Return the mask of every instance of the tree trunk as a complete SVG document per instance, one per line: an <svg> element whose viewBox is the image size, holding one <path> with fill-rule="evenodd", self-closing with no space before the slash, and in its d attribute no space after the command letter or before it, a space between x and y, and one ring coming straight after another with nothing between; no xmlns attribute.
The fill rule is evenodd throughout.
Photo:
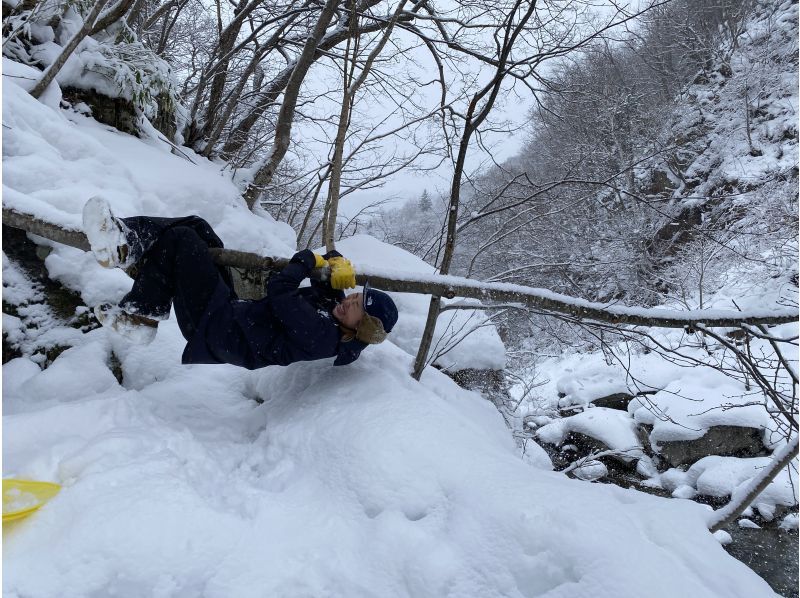
<svg viewBox="0 0 800 598"><path fill-rule="evenodd" d="M231 58L230 53L233 48L244 21L243 15L248 14L252 9L241 12L220 34L215 56L218 57L218 62L212 62L214 72L211 78L211 86L204 119L205 124L199 135L199 139L192 141L198 141L209 134L208 128L214 121L213 117L217 112L227 79L228 66ZM251 2L250 7L254 6L256 2Z"/></svg>
<svg viewBox="0 0 800 598"><path fill-rule="evenodd" d="M119 2L110 10L100 18L97 21L93 26L89 34L89 35L93 35L107 28L122 18L126 14L133 4L135 0L119 0Z"/></svg>
<svg viewBox="0 0 800 598"><path fill-rule="evenodd" d="M327 0L314 29L305 42L303 49L295 64L287 83L283 101L276 125L275 138L272 150L267 160L259 169L244 194L248 206L251 210L264 189L271 181L290 144L293 119L301 85L313 62L318 46L334 16L338 0Z"/></svg>
<svg viewBox="0 0 800 598"><path fill-rule="evenodd" d="M220 155L223 160L229 160L243 148L252 129L270 106L274 104L287 85L294 70L294 65L290 65L284 69L270 82L252 110L238 122L229 135ZM313 63L325 53L347 39L349 31L344 28L337 32L332 32L321 41L312 58ZM360 27L356 34L360 35L377 31L386 26L389 21L380 20ZM368 0L359 5L357 10L363 10L379 3L379 0Z"/></svg>
<svg viewBox="0 0 800 598"><path fill-rule="evenodd" d="M441 274L448 274L455 248L461 184L467 152L472 135L488 116L495 102L503 80L507 74L506 65L515 41L535 10L536 1L530 2L518 23L512 28L511 24L514 15L524 0L518 0L507 14L502 49L495 73L491 81L472 97L465 118L464 129L461 138L451 186L451 194L448 208L447 231L445 249L439 269ZM441 305L439 297L434 295L431 300L424 333L415 360L412 376L418 381L425 367ZM488 94L483 106L478 111L478 103Z"/></svg>
<svg viewBox="0 0 800 598"><path fill-rule="evenodd" d="M329 196L326 206L324 217L323 238L328 251L335 249L335 230L340 196L341 178L343 166L343 153L345 140L357 91L366 80L374 62L385 46L404 8L406 0L400 1L383 33L379 42L369 55L357 79L355 79L355 68L358 56L359 40L357 33L357 16L355 8L355 0L352 0L348 42L343 70L344 90L334 151L334 156L331 168L331 180L329 186ZM354 46L349 76L347 66L351 38Z"/></svg>
<svg viewBox="0 0 800 598"><path fill-rule="evenodd" d="M323 241L328 252L335 250L335 230L340 194L343 150L347 132L350 123L351 109L354 92L349 89L353 77L358 54L358 40L355 35L357 23L357 17L355 9L355 0L350 0L349 34L347 40L342 71L343 91L336 137L334 144L334 153L331 165L331 175L328 190L328 195L323 216ZM348 69L348 61L350 57L352 44L352 60Z"/></svg>

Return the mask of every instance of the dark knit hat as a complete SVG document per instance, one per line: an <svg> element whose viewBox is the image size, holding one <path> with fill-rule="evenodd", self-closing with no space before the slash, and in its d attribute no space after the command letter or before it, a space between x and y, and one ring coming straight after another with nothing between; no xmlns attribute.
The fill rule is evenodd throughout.
<svg viewBox="0 0 800 598"><path fill-rule="evenodd" d="M398 311L394 302L387 293L372 288L367 281L364 285L362 296L365 315L359 327L357 338L370 344L375 344L383 341L387 334L391 331L398 319Z"/></svg>

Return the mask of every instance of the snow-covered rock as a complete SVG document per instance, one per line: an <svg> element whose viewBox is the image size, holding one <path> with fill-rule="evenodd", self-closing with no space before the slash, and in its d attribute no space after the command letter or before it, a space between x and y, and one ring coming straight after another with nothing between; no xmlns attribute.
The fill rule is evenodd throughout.
<svg viewBox="0 0 800 598"><path fill-rule="evenodd" d="M695 440L704 437L709 429L715 426L729 426L762 430L770 429L771 420L762 394L755 392L747 392L740 382L711 367L677 369L679 376L674 379L662 390L646 398L636 398L629 404L629 410L633 415L636 423L651 426L650 443L657 452L664 442Z"/></svg>
<svg viewBox="0 0 800 598"><path fill-rule="evenodd" d="M715 456L708 456L699 460L685 471L673 468L660 475L660 479L663 487L670 492L686 492L682 488L690 488L702 495L717 498L735 497L741 494L749 481L771 462L771 457L742 458ZM767 513L778 505L791 507L798 503L798 489L789 471L783 469L778 475L758 497L755 506L760 512Z"/></svg>
<svg viewBox="0 0 800 598"><path fill-rule="evenodd" d="M539 440L554 445L561 445L574 434L580 434L595 440L599 442L598 450L606 450L610 449L616 452L615 457L623 461L629 462L641 457L643 453L642 444L638 435L635 423L627 413L614 409L595 407L575 415L556 420L541 427L536 430L536 435Z"/></svg>

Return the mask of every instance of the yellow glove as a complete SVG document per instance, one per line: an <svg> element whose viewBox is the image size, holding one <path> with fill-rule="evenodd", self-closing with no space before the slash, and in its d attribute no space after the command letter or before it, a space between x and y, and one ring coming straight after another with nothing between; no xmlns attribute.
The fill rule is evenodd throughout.
<svg viewBox="0 0 800 598"><path fill-rule="evenodd" d="M339 290L355 287L356 283L355 278L355 271L351 262L343 257L331 257L328 261L331 270L330 277L330 283L332 288Z"/></svg>
<svg viewBox="0 0 800 598"><path fill-rule="evenodd" d="M328 261L322 256L318 254L314 253L315 263L314 268L318 268L327 267L328 265Z"/></svg>

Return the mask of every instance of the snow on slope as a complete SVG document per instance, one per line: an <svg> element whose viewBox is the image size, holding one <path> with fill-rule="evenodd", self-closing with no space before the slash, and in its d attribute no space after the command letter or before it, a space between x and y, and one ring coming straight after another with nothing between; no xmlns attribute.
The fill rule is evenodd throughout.
<svg viewBox="0 0 800 598"><path fill-rule="evenodd" d="M696 103L686 102L674 127L676 131L686 133L697 127L701 132L693 148L698 153L684 174L685 179L703 181L691 194L697 201L704 201L715 189L727 183L740 186L744 193L729 200L737 205L747 205L751 200L747 193L749 185L755 187L796 169L798 162L797 120L799 107L797 59L798 45L798 6L790 0L755 2L742 34L730 52L730 79L719 78L716 83L700 82L687 88L688 94ZM688 205L694 200L688 199L683 204ZM678 189L676 196L684 190Z"/></svg>
<svg viewBox="0 0 800 598"><path fill-rule="evenodd" d="M25 356L4 366L4 475L55 481L65 485L61 493L32 517L4 527L4 595L9 597L154 596L435 596L773 596L765 581L727 554L706 529L707 508L693 503L665 500L610 486L584 484L522 462L505 423L491 404L429 368L420 384L408 376L412 357L391 343L371 348L352 366L333 369L327 360L251 372L227 366L183 366L178 363L183 341L174 319L163 323L152 346L133 346L99 328L81 336L44 371ZM4 88L5 164L4 196L9 206L75 227L83 200L95 192L106 192L123 215L144 211L166 215L197 211L210 220L231 247L290 254L293 235L284 225L245 212L232 186L208 165L193 166L159 146L113 132L93 121L37 103L8 80ZM97 299L125 291L121 273L101 270L81 251L59 248L47 258L48 270ZM107 366L113 352L121 363L124 385L119 384Z"/></svg>
<svg viewBox="0 0 800 598"><path fill-rule="evenodd" d="M17 83L22 76L37 77L39 72L4 58L3 121L5 126L3 142L3 196L5 205L76 230L80 230L82 206L91 195L103 194L121 217L144 214L159 216L179 216L199 212L215 229L230 248L251 251L265 255L291 255L295 245L295 234L287 224L275 222L267 213L252 214L247 210L238 190L220 171L219 167L195 155L188 149L183 150L196 164L170 153L170 145L152 139L142 140L119 132L75 112L59 111L32 100Z"/></svg>
<svg viewBox="0 0 800 598"><path fill-rule="evenodd" d="M4 596L85 596L89 595L216 596L632 596L773 596L763 580L728 555L704 527L706 508L693 503L665 500L610 486L585 484L523 464L499 415L490 404L431 369L419 385L407 375L411 357L391 345L381 346L348 368L332 369L325 364L307 363L252 372L229 367L164 365L164 353L180 349L179 331L173 327L153 348L119 347L129 390L112 383L103 359L110 342L101 329L91 332L85 348L70 349L59 358L64 368L45 383L38 374L17 389L29 411L5 416L4 473L60 481L66 488L37 514L5 531ZM60 386L79 370L88 391L64 401Z"/></svg>

